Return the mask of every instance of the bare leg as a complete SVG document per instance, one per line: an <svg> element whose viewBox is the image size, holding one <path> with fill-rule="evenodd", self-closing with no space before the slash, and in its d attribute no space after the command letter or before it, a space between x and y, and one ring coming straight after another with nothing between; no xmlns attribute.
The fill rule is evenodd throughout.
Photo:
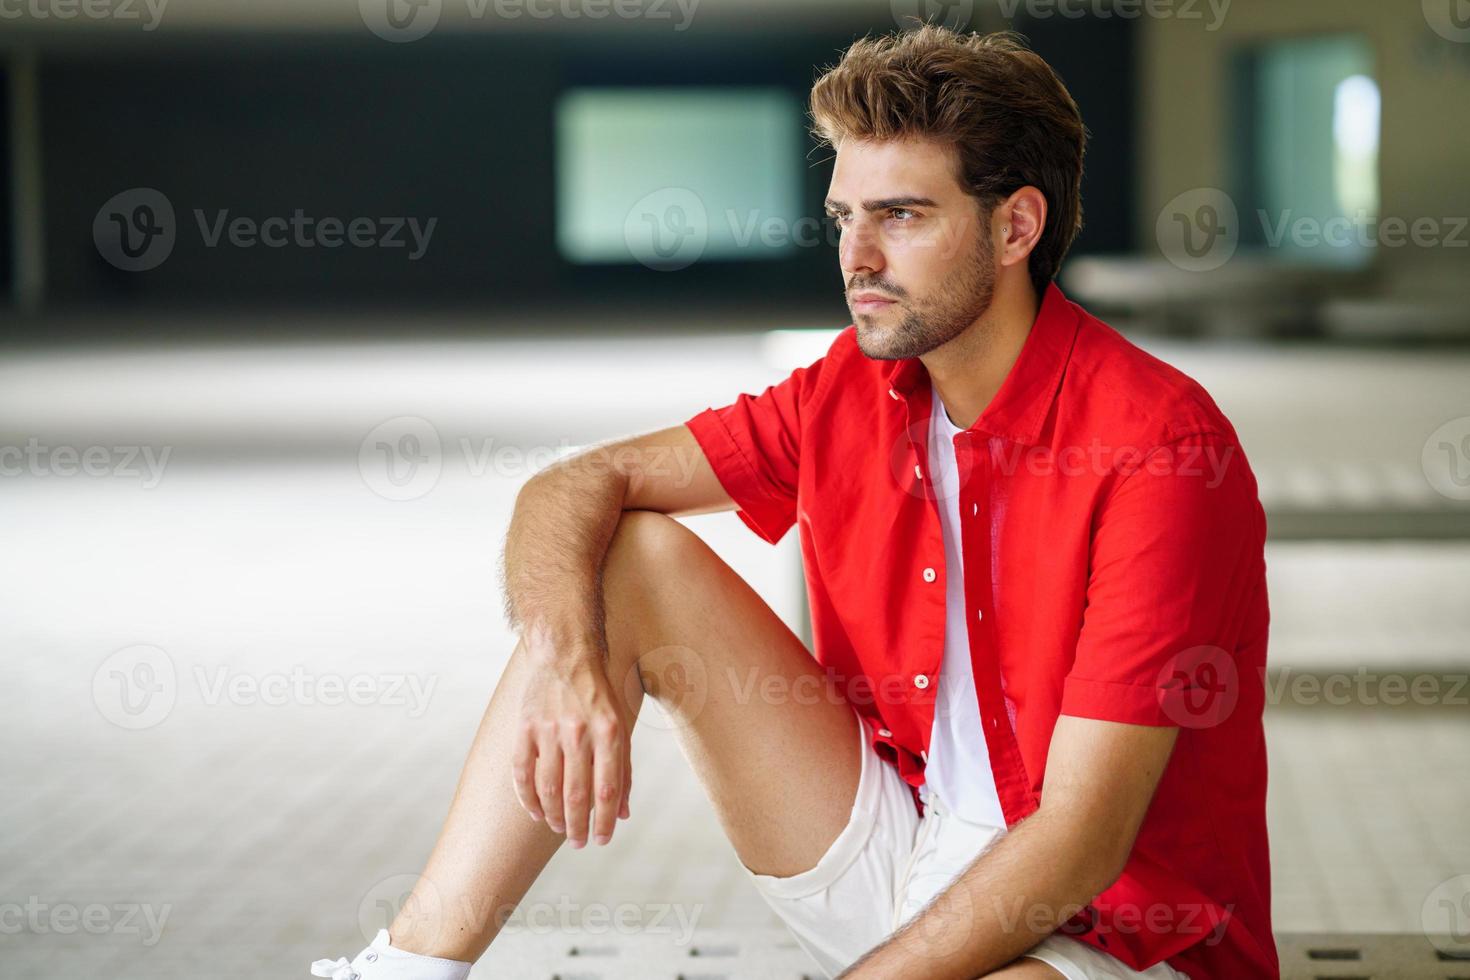
<svg viewBox="0 0 1470 980"><path fill-rule="evenodd" d="M1026 958L1021 958L1002 968L984 975L988 978L1008 980L1062 980L1062 975L1056 970L1042 961Z"/></svg>
<svg viewBox="0 0 1470 980"><path fill-rule="evenodd" d="M797 638L746 583L687 528L667 516L635 510L624 515L609 547L603 578L611 681L625 696L627 729L631 732L645 692L658 700L676 726L681 747L701 780L742 863L756 873L787 876L813 868L846 824L856 793L860 762L853 739L854 711ZM389 930L395 947L468 962L479 958L565 838L527 815L513 791L510 750L531 662L519 645L495 690L471 748L445 824L421 880Z"/></svg>

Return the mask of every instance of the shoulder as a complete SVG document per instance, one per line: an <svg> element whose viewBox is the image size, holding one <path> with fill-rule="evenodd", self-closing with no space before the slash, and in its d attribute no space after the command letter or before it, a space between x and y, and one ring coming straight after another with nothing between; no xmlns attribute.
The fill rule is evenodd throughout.
<svg viewBox="0 0 1470 980"><path fill-rule="evenodd" d="M1237 444L1239 439L1231 423L1204 386L1178 368L1142 349L1109 325L1074 304L1079 320L1075 341L1062 387L1062 396L1077 416L1086 419L1101 437L1126 441L1144 450L1192 437Z"/></svg>

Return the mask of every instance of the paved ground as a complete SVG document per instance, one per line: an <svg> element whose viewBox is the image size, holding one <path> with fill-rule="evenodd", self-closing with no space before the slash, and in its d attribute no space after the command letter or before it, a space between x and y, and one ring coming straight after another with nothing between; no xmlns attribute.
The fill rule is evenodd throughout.
<svg viewBox="0 0 1470 980"><path fill-rule="evenodd" d="M198 441L179 434L165 477L155 487L125 476L20 475L0 481L0 852L0 976L145 978L299 976L312 958L353 954L399 900L434 840L469 738L511 644L500 618L494 566L521 467L503 459L483 473L451 451L433 488L409 501L352 453L300 450L275 459L210 413L207 385L199 390ZM1277 927L1284 931L1445 932L1456 876L1470 874L1470 719L1464 707L1338 706L1296 694L1270 707L1272 836ZM588 966L625 942L651 943L677 957L702 947L709 956L685 976L773 976L799 952L779 947L775 920L748 885L671 737L650 725L636 733L633 814L609 848L560 853L529 897L524 915L485 959L476 977L518 976L579 944ZM1276 544L1271 551L1277 666L1319 674L1363 664L1411 675L1464 668L1464 583L1470 580L1470 549L1463 544ZM794 535L772 550L726 514L691 520L794 626L801 624ZM506 444L557 444L543 418L512 418ZM622 420L598 420L620 432L655 422L646 391ZM388 393L362 430L415 404ZM705 382L674 364L681 406ZM187 428L188 414L177 406L161 414ZM497 416L461 431L499 431ZM111 415L110 447L127 428ZM318 418L343 408L324 396ZM143 410L118 400L124 422ZM79 380L78 400L100 396ZM726 956L741 941L761 950Z"/></svg>

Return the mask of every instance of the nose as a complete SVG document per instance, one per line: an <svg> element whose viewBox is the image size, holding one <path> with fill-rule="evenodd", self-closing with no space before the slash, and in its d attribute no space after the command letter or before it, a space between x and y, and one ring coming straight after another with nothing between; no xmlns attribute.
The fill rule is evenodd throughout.
<svg viewBox="0 0 1470 980"><path fill-rule="evenodd" d="M855 221L843 230L839 245L839 258L841 269L849 278L858 272L877 273L885 267L884 257L876 235L865 221Z"/></svg>

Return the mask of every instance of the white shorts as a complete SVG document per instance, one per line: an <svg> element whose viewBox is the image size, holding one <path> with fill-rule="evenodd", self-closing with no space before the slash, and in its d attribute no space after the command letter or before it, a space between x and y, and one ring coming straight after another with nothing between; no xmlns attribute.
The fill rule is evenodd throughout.
<svg viewBox="0 0 1470 980"><path fill-rule="evenodd" d="M835 976L888 937L945 889L986 846L1005 833L1003 829L968 822L945 809L943 802L933 795L922 819L917 813L911 792L894 767L876 754L861 716L856 713L862 752L859 785L848 823L813 869L788 877L757 874L746 869L760 893L827 977ZM1140 973L1089 945L1055 933L1024 955L1047 963L1069 980L1188 980L1187 976L1162 962Z"/></svg>

